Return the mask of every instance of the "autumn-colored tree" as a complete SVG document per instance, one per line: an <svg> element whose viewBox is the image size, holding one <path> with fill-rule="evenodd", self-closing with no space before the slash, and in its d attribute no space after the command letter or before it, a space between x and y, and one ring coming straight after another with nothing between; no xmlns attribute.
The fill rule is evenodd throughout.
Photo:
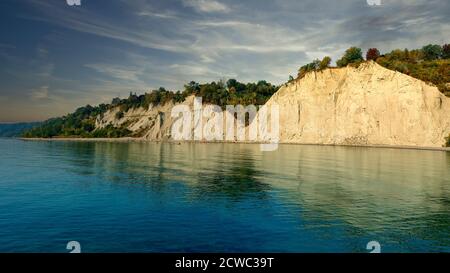
<svg viewBox="0 0 450 273"><path fill-rule="evenodd" d="M442 58L446 59L450 58L450 44L446 44L442 46L443 51Z"/></svg>
<svg viewBox="0 0 450 273"><path fill-rule="evenodd" d="M366 56L366 60L372 60L376 61L376 60L380 55L380 53L378 49L376 48L371 48L367 51Z"/></svg>

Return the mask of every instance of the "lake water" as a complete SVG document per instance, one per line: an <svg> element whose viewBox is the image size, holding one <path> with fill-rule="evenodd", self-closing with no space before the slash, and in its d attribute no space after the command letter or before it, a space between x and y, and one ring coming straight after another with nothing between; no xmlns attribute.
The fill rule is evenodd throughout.
<svg viewBox="0 0 450 273"><path fill-rule="evenodd" d="M282 145L274 152L260 152L259 145L241 144L188 144L73 142L29 142L11 139L1 139L0 145L0 252L66 252L67 241L80 241L82 252L368 252L365 245L372 240L380 242L382 252L450 252L450 152L371 148Z"/></svg>

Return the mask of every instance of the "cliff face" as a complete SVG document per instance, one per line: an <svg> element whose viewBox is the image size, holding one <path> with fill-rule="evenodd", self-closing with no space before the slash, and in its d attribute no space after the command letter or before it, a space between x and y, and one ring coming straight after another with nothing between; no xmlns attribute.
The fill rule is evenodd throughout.
<svg viewBox="0 0 450 273"><path fill-rule="evenodd" d="M121 110L117 107L109 110L102 116L97 117L96 124L96 128L102 128L110 124L114 125L115 127L124 126L131 131L135 133L140 137L150 140L171 140L171 127L175 120L171 116L171 110L176 104L170 102L163 105L158 105L154 106L150 105L149 109L140 108L130 109L126 112L124 114L123 118L117 119L115 114ZM190 96L182 103L191 107L193 106L194 97Z"/></svg>
<svg viewBox="0 0 450 273"><path fill-rule="evenodd" d="M280 142L297 143L330 144L371 145L401 145L431 147L442 147L450 131L450 99L446 97L435 87L401 73L386 69L373 62L363 64L358 68L349 67L337 69L328 69L321 72L307 74L305 77L282 88L267 102L268 106L275 103L280 106Z"/></svg>
<svg viewBox="0 0 450 273"><path fill-rule="evenodd" d="M267 103L269 107L274 104L279 104L280 122L280 143L373 145L400 145L430 147L442 147L450 131L450 98L445 97L438 89L421 81L400 73L386 69L373 62L368 62L357 68L352 67L329 69L319 72L308 73L304 78L290 83L280 88ZM171 116L171 110L174 104L169 103L162 106L149 107L149 109L130 109L122 119L116 119L115 114L120 109L112 109L97 119L96 126L100 128L110 124L117 126L122 125L146 139L153 140L171 140L171 126L175 120ZM192 110L193 98L191 95L182 104L189 105Z"/></svg>

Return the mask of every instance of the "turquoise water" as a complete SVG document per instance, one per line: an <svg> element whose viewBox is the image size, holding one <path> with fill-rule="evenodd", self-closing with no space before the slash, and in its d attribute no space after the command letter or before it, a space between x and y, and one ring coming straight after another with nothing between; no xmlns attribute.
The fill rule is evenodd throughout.
<svg viewBox="0 0 450 273"><path fill-rule="evenodd" d="M380 242L382 252L450 252L450 152L389 149L283 145L275 152L261 152L258 145L241 144L186 144L74 142L28 142L10 139L0 139L0 252L66 252L67 241L79 241L83 252L368 252L365 245L372 240Z"/></svg>

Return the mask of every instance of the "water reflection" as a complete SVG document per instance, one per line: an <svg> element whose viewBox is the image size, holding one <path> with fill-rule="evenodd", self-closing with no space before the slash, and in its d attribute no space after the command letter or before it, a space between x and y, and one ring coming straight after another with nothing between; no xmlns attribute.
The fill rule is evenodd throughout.
<svg viewBox="0 0 450 273"><path fill-rule="evenodd" d="M87 178L82 186L99 185L103 187L115 186L132 192L143 191L150 201L160 197L159 202L180 202L179 210L185 210L183 206L193 206L200 210L208 208L216 212L223 206L230 209L211 219L204 219L210 233L219 232L211 221L228 221L236 225L238 220L251 224L244 217L258 221L252 231L256 235L250 239L271 251L363 251L366 242L373 240L381 241L387 251L450 251L450 152L342 147L281 145L276 152L260 152L259 145L241 144L189 144L85 142L47 142L41 151L41 157L57 160L63 171ZM258 251L258 245L252 244L247 247L251 251ZM164 206L160 205L161 218L165 215ZM316 244L331 243L325 248ZM260 236L276 236L271 240ZM240 214L239 210L245 211L246 215Z"/></svg>

